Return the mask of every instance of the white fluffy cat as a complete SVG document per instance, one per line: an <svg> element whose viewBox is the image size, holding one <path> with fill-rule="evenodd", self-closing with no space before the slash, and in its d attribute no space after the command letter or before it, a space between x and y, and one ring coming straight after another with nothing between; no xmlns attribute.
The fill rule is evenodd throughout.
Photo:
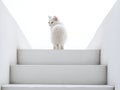
<svg viewBox="0 0 120 90"><path fill-rule="evenodd" d="M51 40L53 44L53 49L57 50L61 50L64 49L64 44L66 40L66 33L65 29L63 25L58 19L55 15L54 17L49 16L49 23L48 21L50 28L51 26Z"/></svg>

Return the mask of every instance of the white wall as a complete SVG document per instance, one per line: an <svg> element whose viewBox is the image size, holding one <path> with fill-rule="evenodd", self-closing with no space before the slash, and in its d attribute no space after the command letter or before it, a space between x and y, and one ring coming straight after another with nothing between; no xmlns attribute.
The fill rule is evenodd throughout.
<svg viewBox="0 0 120 90"><path fill-rule="evenodd" d="M27 42L23 36L22 31L20 34L20 29L15 21L10 14L7 9L3 4L1 0L0 1L0 84L4 84L9 83L9 65L12 64L16 64L16 54L17 48L24 48L29 47L28 43ZM23 39L24 40L25 41L23 45L21 42L23 42ZM19 41L19 45L18 43Z"/></svg>
<svg viewBox="0 0 120 90"><path fill-rule="evenodd" d="M103 64L107 64L108 66L108 84L114 85L116 86L116 90L120 90L120 69L119 71L120 67L120 0L118 0L109 13L106 17L101 25L98 29L93 39L89 45L88 48L94 48L101 49L101 63Z"/></svg>

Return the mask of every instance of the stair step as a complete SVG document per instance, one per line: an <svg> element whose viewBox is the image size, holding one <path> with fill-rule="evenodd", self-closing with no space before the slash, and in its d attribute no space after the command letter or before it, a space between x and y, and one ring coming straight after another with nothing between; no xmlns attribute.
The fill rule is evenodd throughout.
<svg viewBox="0 0 120 90"><path fill-rule="evenodd" d="M4 85L2 86L2 90L114 90L114 87L113 86L105 85L24 85L26 84L21 85L17 85L13 84L15 85Z"/></svg>
<svg viewBox="0 0 120 90"><path fill-rule="evenodd" d="M27 64L30 65L44 65L42 64L47 65L45 64L49 65L51 64L54 65L92 65L99 64L100 50L47 50L31 49L19 49L18 52L18 64L27 65Z"/></svg>
<svg viewBox="0 0 120 90"><path fill-rule="evenodd" d="M11 73L10 78L11 84L71 84L94 85L103 85L107 83L106 76L107 78L106 72L107 74L106 67L107 66L101 65L14 65L16 66L11 66Z"/></svg>

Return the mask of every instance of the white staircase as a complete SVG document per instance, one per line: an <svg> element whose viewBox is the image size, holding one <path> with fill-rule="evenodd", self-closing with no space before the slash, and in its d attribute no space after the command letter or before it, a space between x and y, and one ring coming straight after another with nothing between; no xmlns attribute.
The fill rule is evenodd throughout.
<svg viewBox="0 0 120 90"><path fill-rule="evenodd" d="M30 49L32 50L25 49L27 50L18 50L18 64L16 65L12 65L10 69L10 84L8 85L4 85L2 86L2 90L114 90L114 87L112 86L107 85L107 66L103 65L99 65L100 59L100 51L98 50L53 50L36 50Z"/></svg>

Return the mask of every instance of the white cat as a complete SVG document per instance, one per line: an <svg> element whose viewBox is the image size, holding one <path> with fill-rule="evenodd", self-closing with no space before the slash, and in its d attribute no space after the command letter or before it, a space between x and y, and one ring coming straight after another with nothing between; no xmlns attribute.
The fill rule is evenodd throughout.
<svg viewBox="0 0 120 90"><path fill-rule="evenodd" d="M51 26L51 40L53 44L53 49L57 50L61 50L64 49L64 44L66 40L66 33L65 29L63 25L58 19L56 16L52 17L49 16L49 23L48 21L50 28Z"/></svg>

